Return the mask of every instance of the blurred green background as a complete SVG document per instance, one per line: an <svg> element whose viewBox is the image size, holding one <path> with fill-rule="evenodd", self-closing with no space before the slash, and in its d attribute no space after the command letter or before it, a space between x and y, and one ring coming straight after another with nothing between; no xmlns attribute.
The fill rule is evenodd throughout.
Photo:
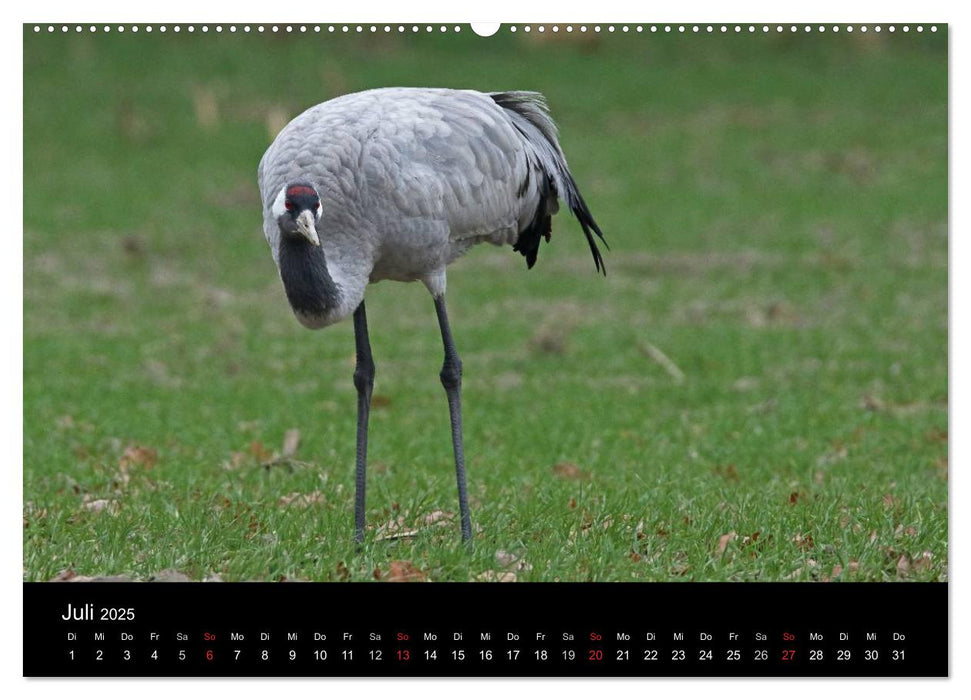
<svg viewBox="0 0 971 700"><path fill-rule="evenodd" d="M24 579L88 576L343 580L946 580L947 567L947 36L939 32L698 34L509 32L483 39L468 31L392 34L251 32L38 33L24 28ZM438 378L442 352L432 302L422 286L388 282L369 288L367 300L377 375L371 430L367 545L358 553L351 542L355 403L351 323L309 333L293 320L262 233L255 167L278 129L305 108L345 92L396 85L539 90L547 96L576 180L609 242L606 280L597 277L577 223L561 212L533 271L511 249L478 248L450 268L448 306L464 366L465 433L475 537L471 552L460 545L446 402Z"/></svg>

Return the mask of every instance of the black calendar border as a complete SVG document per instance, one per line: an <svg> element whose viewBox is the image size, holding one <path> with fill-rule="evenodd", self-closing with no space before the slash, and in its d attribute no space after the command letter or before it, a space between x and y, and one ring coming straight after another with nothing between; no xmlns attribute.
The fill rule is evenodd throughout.
<svg viewBox="0 0 971 700"><path fill-rule="evenodd" d="M949 675L947 583L400 583L84 583L24 583L24 675L34 677L64 676L241 677L658 677L943 677ZM80 635L104 634L105 659L66 660L68 629ZM95 618L112 609L116 617L134 609L135 620L62 620L69 602L78 615L89 605ZM656 664L636 656L652 647L642 636L649 628L670 636L680 629L684 640L658 639L653 646L661 652ZM314 630L329 637L316 647L333 654L352 649L351 659L312 660ZM147 640L153 629L162 636L183 630L186 660L175 660L175 639ZM808 658L811 631L825 636L819 647L832 651L831 657L812 662ZM135 637L129 644L140 658L125 662L118 655L123 630ZM852 657L838 662L834 657L841 628L855 637L845 644ZM731 629L750 636L756 628L768 637L763 644L747 638L731 643L726 636ZM458 647L468 651L466 658L421 659L428 649L441 650L443 658ZM891 661L893 631L906 637L899 647L908 655L898 663ZM736 645L740 652L739 664L719 656ZM682 661L665 657L679 643L686 653ZM153 643L164 656L152 663L145 657ZM764 663L744 657L765 648ZM367 659L368 650L386 650L379 660ZM253 656L252 649L269 649L266 660ZM556 658L532 658L544 647ZM79 639L75 645L80 655L91 648ZM571 648L578 655L570 661L559 654ZM870 648L879 658L864 661L863 654ZM458 644L451 637L459 629L466 635ZM350 641L333 637L343 632L353 634ZM286 630L294 630L297 640L286 640ZM231 659L243 649L251 658ZM618 658L625 647L635 658ZM870 644L865 637L866 631L878 637ZM523 656L504 658L517 648ZM489 659L479 657L485 649L493 651ZM243 641L229 639L230 634L243 634ZM788 645L795 658L783 659ZM563 641L562 634L574 634L574 641ZM392 658L406 649L408 659ZM367 634L379 634L378 642L367 639ZM289 660L287 649L300 654ZM629 633L629 643L616 637ZM272 636L260 641L261 630ZM491 640L477 638L488 631Z"/></svg>

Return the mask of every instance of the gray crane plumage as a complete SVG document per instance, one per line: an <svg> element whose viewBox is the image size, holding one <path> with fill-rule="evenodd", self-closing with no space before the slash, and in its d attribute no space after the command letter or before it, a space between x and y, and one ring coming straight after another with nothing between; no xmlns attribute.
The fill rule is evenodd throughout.
<svg viewBox="0 0 971 700"><path fill-rule="evenodd" d="M366 284L383 280L423 281L435 299L447 357L441 378L449 395L465 539L470 536L466 506L458 392L461 368L445 315L446 267L477 243L508 244L525 256L529 268L535 263L540 239L550 237L550 219L561 198L580 222L599 272L604 265L593 235L603 239L569 171L543 96L528 92L483 93L469 90L386 88L345 95L312 107L291 121L278 135L259 162L258 179L263 203L264 232L296 316L303 325L318 329L354 314L359 366L355 378L359 393L358 474L359 509L363 511L363 465L373 370L363 306ZM303 235L295 235L296 209L304 210ZM357 539L362 538L363 512L356 512Z"/></svg>

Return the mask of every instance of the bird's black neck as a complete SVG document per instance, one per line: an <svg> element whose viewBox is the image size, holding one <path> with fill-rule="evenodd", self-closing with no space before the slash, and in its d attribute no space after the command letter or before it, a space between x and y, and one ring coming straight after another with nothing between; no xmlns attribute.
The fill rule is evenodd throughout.
<svg viewBox="0 0 971 700"><path fill-rule="evenodd" d="M296 313L308 316L317 316L322 315L337 306L340 300L340 291L328 271L322 247L313 245L302 239L298 239L283 235L280 242L279 269L289 303Z"/></svg>

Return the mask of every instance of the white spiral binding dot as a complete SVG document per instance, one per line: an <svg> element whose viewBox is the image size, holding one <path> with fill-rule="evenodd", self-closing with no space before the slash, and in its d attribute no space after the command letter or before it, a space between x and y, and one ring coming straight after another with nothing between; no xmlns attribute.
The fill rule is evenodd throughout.
<svg viewBox="0 0 971 700"><path fill-rule="evenodd" d="M764 35L773 31L778 34L785 32L787 26L790 33L797 34L802 27L803 33L854 33L911 33L911 28L918 33L938 33L937 25L826 25L723 25L651 25L647 28L653 35L659 32L670 33L676 28L677 33L708 34L733 32L739 34L746 31L752 35L760 30ZM158 32L163 34L169 31L180 33L184 30L192 34L197 33L196 25L105 25L33 25L33 33L40 34L46 29L47 33L83 33L86 27L89 32L109 34L114 31L123 35L126 31L133 34ZM646 33L644 25L541 25L508 25L509 33L549 32L557 34L563 31L570 34L605 31L609 33ZM339 29L342 33L379 33L383 28L384 33L396 32L403 34L409 32L409 25L327 25L327 33L333 33ZM268 25L272 33L308 33L308 25ZM227 28L229 33L252 33L251 25L213 25L214 33L223 34ZM425 33L433 33L437 27L439 33L446 34L450 32L450 25L410 25L410 30L413 34L421 32L423 27ZM199 33L210 34L210 25L198 25ZM265 33L266 25L255 25L257 33ZM463 28L459 25L451 25L451 31L461 33ZM313 33L322 33L321 25L313 25Z"/></svg>

